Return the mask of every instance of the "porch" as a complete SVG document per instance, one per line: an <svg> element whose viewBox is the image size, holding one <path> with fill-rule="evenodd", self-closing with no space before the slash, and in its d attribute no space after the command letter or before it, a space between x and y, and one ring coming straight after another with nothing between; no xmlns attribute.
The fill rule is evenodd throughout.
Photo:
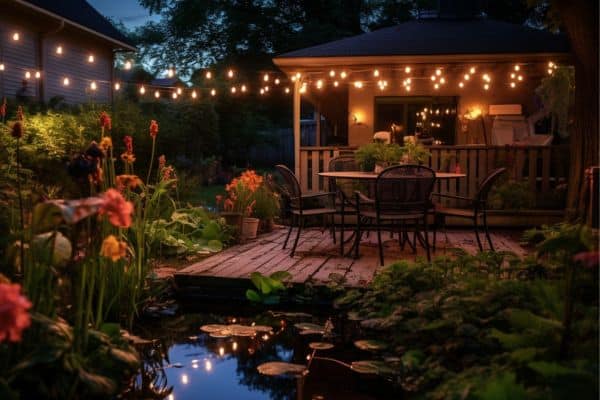
<svg viewBox="0 0 600 400"><path fill-rule="evenodd" d="M296 256L290 257L289 249L281 249L287 230L279 227L271 233L249 242L231 247L216 255L207 258L179 270L175 275L176 284L183 295L198 296L227 287L228 296L237 289L242 296L246 289L251 287L249 277L252 272L259 272L265 276L277 271L287 271L292 275L291 282L295 284L311 283L317 286L325 285L330 279L330 274L335 273L344 278L344 285L351 287L364 287L369 283L380 268L378 259L376 235L372 234L362 239L359 259L339 256L339 245L334 244L329 232L311 228L301 235ZM477 254L478 250L473 232L469 230L449 230L446 237L439 233L438 246L433 256L451 254L451 248L460 248L471 254ZM493 231L492 238L497 251L510 251L522 257L527 252L519 243L519 231ZM396 241L384 232L386 264L402 259L414 260L418 257L425 257L424 250L418 246L416 255L407 247L402 252Z"/></svg>

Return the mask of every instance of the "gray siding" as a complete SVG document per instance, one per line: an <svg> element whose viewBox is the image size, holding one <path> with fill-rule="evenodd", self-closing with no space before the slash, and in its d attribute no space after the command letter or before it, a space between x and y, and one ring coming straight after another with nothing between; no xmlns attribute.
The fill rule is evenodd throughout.
<svg viewBox="0 0 600 400"><path fill-rule="evenodd" d="M97 41L89 35L78 32L73 28L65 28L57 33L44 34L26 21L14 16L0 15L0 63L5 64L5 71L0 72L0 96L13 97L22 84L26 70L31 72L27 94L37 99L43 91L43 100L47 101L56 96L62 96L68 104L93 102L104 103L111 101L112 81L112 48L104 42ZM42 74L41 83L34 78L36 70L41 70ZM98 89L94 92L90 90L91 81L96 81ZM20 40L15 42L11 39L14 32L19 32ZM56 48L60 44L64 50L62 54L56 54ZM94 54L95 63L88 63L89 54ZM65 77L69 78L70 84L64 87L63 82ZM40 91L40 84L44 89Z"/></svg>

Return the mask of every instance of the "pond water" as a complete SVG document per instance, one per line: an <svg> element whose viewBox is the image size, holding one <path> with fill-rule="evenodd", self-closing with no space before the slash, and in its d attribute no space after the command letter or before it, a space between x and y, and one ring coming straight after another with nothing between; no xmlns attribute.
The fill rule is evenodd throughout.
<svg viewBox="0 0 600 400"><path fill-rule="evenodd" d="M144 365L143 372L136 377L134 384L122 397L129 399L149 399L186 400L190 399L225 400L283 400L292 399L369 400L398 398L388 380L375 375L359 374L342 364L357 360L368 359L369 354L355 348L347 324L334 321L331 337L324 338L319 334L299 334L299 330L294 326L298 321L324 325L328 319L299 313L285 313L263 312L257 315L241 315L195 312L169 318L161 318L139 326L135 333L145 339L153 339L152 343L141 346ZM312 356L316 356L310 362L310 367L304 376L269 376L258 373L257 367L265 362L278 361L307 365ZM243 331L241 336L231 336L222 332L205 333L200 328L208 324L233 324L258 327L263 326L272 327L270 331L261 331L252 336ZM312 342L321 342L326 341L334 344L332 349L314 351L308 346Z"/></svg>

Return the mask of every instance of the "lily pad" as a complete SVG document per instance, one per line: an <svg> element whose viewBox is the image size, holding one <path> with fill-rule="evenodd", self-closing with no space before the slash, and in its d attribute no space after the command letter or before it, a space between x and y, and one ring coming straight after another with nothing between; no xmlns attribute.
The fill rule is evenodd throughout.
<svg viewBox="0 0 600 400"><path fill-rule="evenodd" d="M309 345L310 348L314 350L328 350L334 347L335 346L331 343L323 342L311 342Z"/></svg>
<svg viewBox="0 0 600 400"><path fill-rule="evenodd" d="M297 329L302 330L306 330L321 331L323 334L325 330L325 326L320 325L311 323L297 323L294 325Z"/></svg>
<svg viewBox="0 0 600 400"><path fill-rule="evenodd" d="M272 327L264 325L255 325L250 327L256 332L263 333L268 333L272 331L273 329Z"/></svg>
<svg viewBox="0 0 600 400"><path fill-rule="evenodd" d="M260 374L272 376L283 375L303 375L307 373L307 369L304 365L282 362L269 362L261 364L257 368Z"/></svg>
<svg viewBox="0 0 600 400"><path fill-rule="evenodd" d="M362 361L356 361L351 363L351 369L359 373L364 374L390 375L395 375L399 373L399 370L392 367L388 364L382 361L368 360Z"/></svg>
<svg viewBox="0 0 600 400"><path fill-rule="evenodd" d="M306 329L299 331L300 336L301 335L323 335L325 331L321 330Z"/></svg>
<svg viewBox="0 0 600 400"><path fill-rule="evenodd" d="M385 349L389 346L384 342L376 340L359 340L354 342L354 345L358 348L362 350L369 351L380 351Z"/></svg>
<svg viewBox="0 0 600 400"><path fill-rule="evenodd" d="M200 330L207 333L211 333L220 331L224 329L227 329L228 327L227 325L217 324L209 324L207 325L202 325L204 326L200 327Z"/></svg>
<svg viewBox="0 0 600 400"><path fill-rule="evenodd" d="M213 332L210 333L209 336L215 338L227 338L233 336L234 336L232 331L228 329L224 329L219 331Z"/></svg>
<svg viewBox="0 0 600 400"><path fill-rule="evenodd" d="M311 314L300 312L279 312L271 311L271 314L275 317L283 317L292 319L297 318L311 318L312 316Z"/></svg>

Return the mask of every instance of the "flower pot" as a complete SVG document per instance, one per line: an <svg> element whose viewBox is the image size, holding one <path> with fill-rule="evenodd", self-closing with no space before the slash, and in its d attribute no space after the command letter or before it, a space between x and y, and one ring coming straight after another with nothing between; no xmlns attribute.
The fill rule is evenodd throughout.
<svg viewBox="0 0 600 400"><path fill-rule="evenodd" d="M241 239L244 240L252 239L256 238L258 230L260 220L257 218L246 217L242 219Z"/></svg>
<svg viewBox="0 0 600 400"><path fill-rule="evenodd" d="M222 212L221 211L220 216L225 219L225 223L228 225L233 226L239 231L241 230L242 224L242 220L243 216L241 213L233 212Z"/></svg>
<svg viewBox="0 0 600 400"><path fill-rule="evenodd" d="M268 233L272 231L274 226L274 222L273 218L265 218L267 219L262 219L260 222L260 232Z"/></svg>

